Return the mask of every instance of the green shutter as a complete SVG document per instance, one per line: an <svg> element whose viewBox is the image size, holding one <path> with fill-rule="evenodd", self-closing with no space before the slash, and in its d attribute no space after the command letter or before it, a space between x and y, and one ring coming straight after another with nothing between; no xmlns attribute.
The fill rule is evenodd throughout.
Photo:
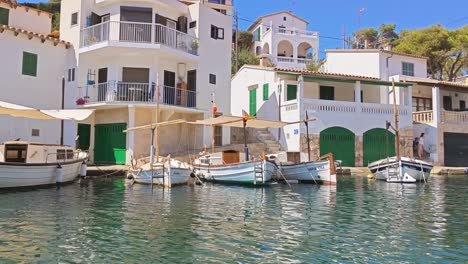
<svg viewBox="0 0 468 264"><path fill-rule="evenodd" d="M8 25L9 23L9 9L1 8L0 9L0 25Z"/></svg>
<svg viewBox="0 0 468 264"><path fill-rule="evenodd" d="M323 100L334 100L334 87L328 86L320 86L320 99Z"/></svg>
<svg viewBox="0 0 468 264"><path fill-rule="evenodd" d="M297 99L297 85L287 85L287 101L293 100Z"/></svg>
<svg viewBox="0 0 468 264"><path fill-rule="evenodd" d="M91 125L87 124L78 124L78 129L77 133L79 137L78 138L78 148L84 150L89 150L90 144L90 137Z"/></svg>
<svg viewBox="0 0 468 264"><path fill-rule="evenodd" d="M249 108L249 115L251 116L255 116L256 114L256 95L257 89L253 89L249 91L249 103L250 101Z"/></svg>
<svg viewBox="0 0 468 264"><path fill-rule="evenodd" d="M37 76L37 65L38 61L37 54L30 53L26 52L23 52L23 56L22 73L24 75L33 76Z"/></svg>
<svg viewBox="0 0 468 264"><path fill-rule="evenodd" d="M257 41L261 41L261 28L260 26L257 30Z"/></svg>
<svg viewBox="0 0 468 264"><path fill-rule="evenodd" d="M263 100L266 101L269 99L269 84L267 83L263 85Z"/></svg>

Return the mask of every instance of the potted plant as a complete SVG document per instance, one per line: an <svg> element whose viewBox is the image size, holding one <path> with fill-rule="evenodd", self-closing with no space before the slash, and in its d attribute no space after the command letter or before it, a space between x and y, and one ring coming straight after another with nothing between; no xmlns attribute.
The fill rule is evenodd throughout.
<svg viewBox="0 0 468 264"><path fill-rule="evenodd" d="M84 98L80 98L76 100L76 104L78 105L82 105L86 104L86 100Z"/></svg>
<svg viewBox="0 0 468 264"><path fill-rule="evenodd" d="M191 44L192 50L194 52L198 51L199 44L198 40L194 39Z"/></svg>

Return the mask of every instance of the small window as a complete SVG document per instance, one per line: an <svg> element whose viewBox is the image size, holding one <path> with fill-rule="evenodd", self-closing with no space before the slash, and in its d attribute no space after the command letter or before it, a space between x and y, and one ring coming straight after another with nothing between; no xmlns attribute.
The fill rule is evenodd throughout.
<svg viewBox="0 0 468 264"><path fill-rule="evenodd" d="M68 82L71 82L71 69L68 69Z"/></svg>
<svg viewBox="0 0 468 264"><path fill-rule="evenodd" d="M26 162L27 152L27 145L19 145L13 144L11 145L5 145L5 162L15 162L24 163Z"/></svg>
<svg viewBox="0 0 468 264"><path fill-rule="evenodd" d="M40 135L40 130L38 129L32 129L32 131L31 135L35 137L39 137Z"/></svg>
<svg viewBox="0 0 468 264"><path fill-rule="evenodd" d="M287 17L285 15L283 18L283 21L287 21Z"/></svg>
<svg viewBox="0 0 468 264"><path fill-rule="evenodd" d="M71 68L73 69L69 69L68 72L68 82L72 82L75 81L75 68Z"/></svg>
<svg viewBox="0 0 468 264"><path fill-rule="evenodd" d="M66 152L67 159L72 159L74 158L74 154L73 150L69 149L67 149Z"/></svg>
<svg viewBox="0 0 468 264"><path fill-rule="evenodd" d="M414 64L412 63L402 62L402 74L408 76L414 76Z"/></svg>
<svg viewBox="0 0 468 264"><path fill-rule="evenodd" d="M269 99L269 84L267 83L263 85L263 100L266 101Z"/></svg>
<svg viewBox="0 0 468 264"><path fill-rule="evenodd" d="M459 102L460 110L463 111L465 110L466 106L466 102L464 100L460 100Z"/></svg>
<svg viewBox="0 0 468 264"><path fill-rule="evenodd" d="M287 101L294 100L298 99L297 98L297 85L287 85Z"/></svg>
<svg viewBox="0 0 468 264"><path fill-rule="evenodd" d="M57 149L56 158L58 160L65 160L66 156L66 150L64 149Z"/></svg>
<svg viewBox="0 0 468 264"><path fill-rule="evenodd" d="M255 116L256 114L256 102L257 98L256 94L257 92L257 88L254 88L249 90L249 115L251 116Z"/></svg>
<svg viewBox="0 0 468 264"><path fill-rule="evenodd" d="M9 23L9 9L4 8L0 8L0 25L8 25Z"/></svg>
<svg viewBox="0 0 468 264"><path fill-rule="evenodd" d="M209 74L209 83L212 84L216 84L216 75L212 74Z"/></svg>
<svg viewBox="0 0 468 264"><path fill-rule="evenodd" d="M193 21L189 23L189 28L195 28L197 25L197 21Z"/></svg>
<svg viewBox="0 0 468 264"><path fill-rule="evenodd" d="M72 81L75 81L75 68L72 68Z"/></svg>
<svg viewBox="0 0 468 264"><path fill-rule="evenodd" d="M213 25L211 25L211 38L216 39L224 39L224 30L223 28L219 28Z"/></svg>
<svg viewBox="0 0 468 264"><path fill-rule="evenodd" d="M320 100L334 100L334 87L330 86L320 86Z"/></svg>
<svg viewBox="0 0 468 264"><path fill-rule="evenodd" d="M76 13L72 13L71 18L71 26L77 25L78 23L78 12L74 12Z"/></svg>
<svg viewBox="0 0 468 264"><path fill-rule="evenodd" d="M452 111L452 100L450 96L443 96L443 108L448 111Z"/></svg>
<svg viewBox="0 0 468 264"><path fill-rule="evenodd" d="M23 52L23 56L22 73L24 75L32 76L36 77L37 75L37 70L38 58L37 54L30 53L26 52Z"/></svg>

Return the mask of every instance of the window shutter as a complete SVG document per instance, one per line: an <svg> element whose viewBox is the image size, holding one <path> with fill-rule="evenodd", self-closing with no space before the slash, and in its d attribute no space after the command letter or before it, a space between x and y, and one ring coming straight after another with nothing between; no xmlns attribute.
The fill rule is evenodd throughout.
<svg viewBox="0 0 468 264"><path fill-rule="evenodd" d="M287 101L293 100L297 99L297 85L287 85Z"/></svg>
<svg viewBox="0 0 468 264"><path fill-rule="evenodd" d="M334 87L328 86L320 86L320 99L323 100L334 100Z"/></svg>
<svg viewBox="0 0 468 264"><path fill-rule="evenodd" d="M257 89L253 89L249 91L249 115L251 116L255 116L256 114L256 95Z"/></svg>
<svg viewBox="0 0 468 264"><path fill-rule="evenodd" d="M26 52L23 52L23 56L22 73L23 75L36 76L37 76L37 55L35 54L30 53Z"/></svg>
<svg viewBox="0 0 468 264"><path fill-rule="evenodd" d="M257 41L261 41L261 27L259 27L257 31Z"/></svg>
<svg viewBox="0 0 468 264"><path fill-rule="evenodd" d="M3 25L8 25L9 21L9 9L1 8L0 9L0 24Z"/></svg>
<svg viewBox="0 0 468 264"><path fill-rule="evenodd" d="M266 101L269 99L269 84L267 83L263 85L263 100Z"/></svg>

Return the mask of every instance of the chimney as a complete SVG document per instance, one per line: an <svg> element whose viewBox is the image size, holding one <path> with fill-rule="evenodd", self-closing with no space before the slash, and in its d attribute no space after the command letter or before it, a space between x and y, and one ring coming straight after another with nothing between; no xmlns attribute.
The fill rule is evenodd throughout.
<svg viewBox="0 0 468 264"><path fill-rule="evenodd" d="M384 43L383 49L386 51L391 51L392 49L392 45L388 43L386 43L385 45Z"/></svg>
<svg viewBox="0 0 468 264"><path fill-rule="evenodd" d="M271 66L270 63L268 56L265 54L263 54L259 56L259 65L263 67L269 67Z"/></svg>

